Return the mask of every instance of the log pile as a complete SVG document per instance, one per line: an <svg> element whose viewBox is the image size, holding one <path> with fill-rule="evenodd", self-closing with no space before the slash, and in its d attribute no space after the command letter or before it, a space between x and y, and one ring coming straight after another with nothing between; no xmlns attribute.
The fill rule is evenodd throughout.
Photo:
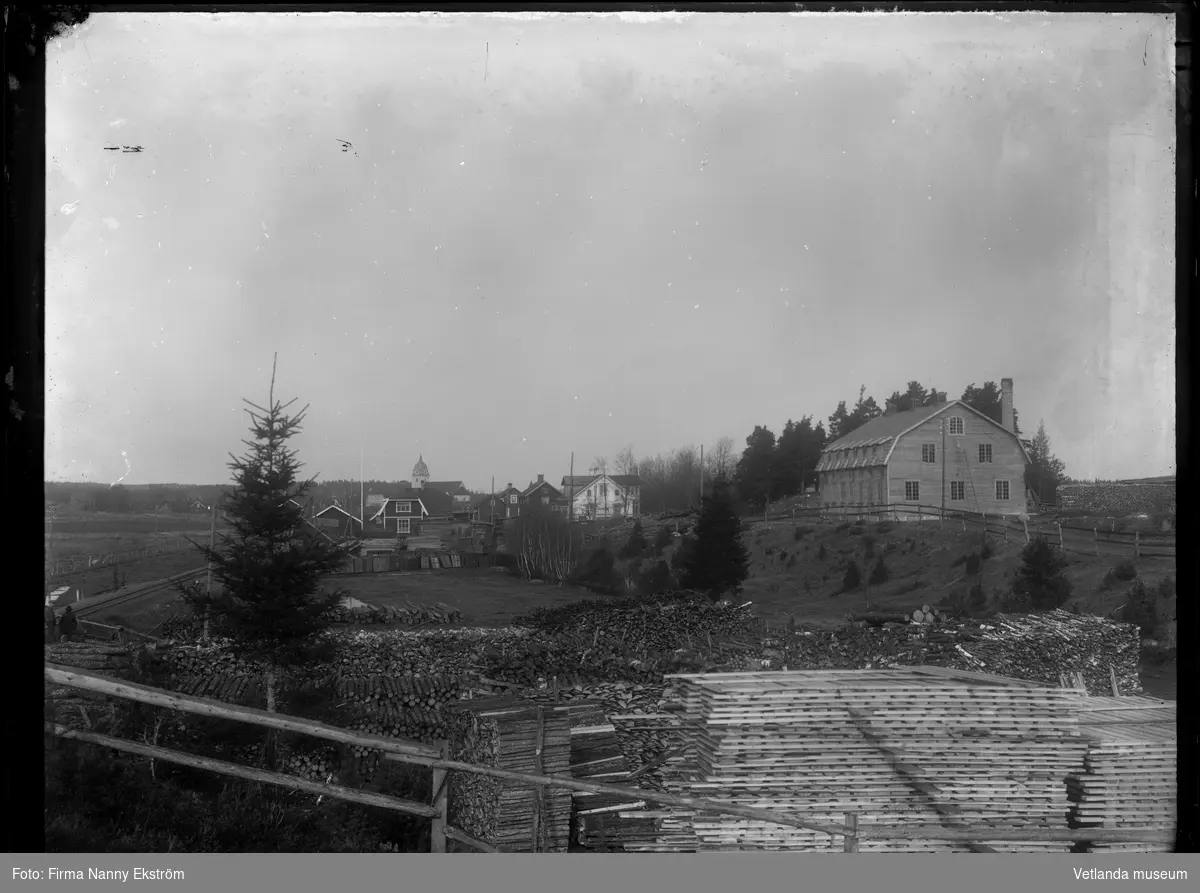
<svg viewBox="0 0 1200 893"><path fill-rule="evenodd" d="M1045 614L1005 615L974 624L959 624L951 644L944 629L939 637L940 654L929 654L929 662L1056 685L1062 673L1082 673L1090 694L1110 693L1114 674L1121 694L1136 694L1142 691L1139 674L1140 650L1139 632L1136 625L1116 623L1104 618L1056 610Z"/></svg>
<svg viewBox="0 0 1200 893"><path fill-rule="evenodd" d="M332 622L360 625L383 624L397 624L413 627L428 624L443 624L456 623L463 617L458 609L440 602L430 605L417 605L406 599L402 605L386 605L382 606L364 605L356 606L338 605L328 614Z"/></svg>
<svg viewBox="0 0 1200 893"><path fill-rule="evenodd" d="M139 646L105 644L81 641L49 644L44 646L44 660L47 662L130 680L140 678L143 652ZM45 682L44 687L44 705L48 715L54 717L54 721L71 728L90 730L106 727L114 720L120 702L104 695L76 688Z"/></svg>
<svg viewBox="0 0 1200 893"><path fill-rule="evenodd" d="M514 771L549 775L568 774L571 762L571 722L565 710L505 698L463 701L448 710L450 753L452 759ZM500 779L460 772L450 773L449 804L449 823L505 852L565 852L569 844L572 798L569 790L531 786Z"/></svg>
<svg viewBox="0 0 1200 893"><path fill-rule="evenodd" d="M1000 851L1069 851L1070 843L1004 842L1003 829L1065 829L1068 804L1064 779L1082 766L1086 743L1070 729L1072 692L912 670L854 672L729 674L676 677L684 726L696 749L690 777L679 783L682 792L747 805L765 805L805 814L816 822L839 824L846 812L859 812L861 826L935 825L955 829L981 829L981 843ZM690 832L701 850L738 849L827 850L829 835L756 822L710 815L676 816L663 845L677 849ZM948 852L969 850L971 845L941 841L863 840L862 851Z"/></svg>
<svg viewBox="0 0 1200 893"><path fill-rule="evenodd" d="M723 636L744 634L752 630L755 624L752 613L744 607L723 603L714 603L698 593L680 592L648 598L634 598L619 600L586 600L562 607L539 609L528 616L516 619L516 623L563 640L592 640L596 643L616 641L646 652L668 652L677 648Z"/></svg>
<svg viewBox="0 0 1200 893"><path fill-rule="evenodd" d="M1080 699L1079 729L1089 744L1082 771L1067 779L1071 825L1082 828L1105 828L1148 827L1174 833L1177 819L1177 716L1175 703L1137 697L1097 697ZM1087 846L1090 852L1130 851L1135 852L1171 852L1171 844L1133 843L1094 843Z"/></svg>

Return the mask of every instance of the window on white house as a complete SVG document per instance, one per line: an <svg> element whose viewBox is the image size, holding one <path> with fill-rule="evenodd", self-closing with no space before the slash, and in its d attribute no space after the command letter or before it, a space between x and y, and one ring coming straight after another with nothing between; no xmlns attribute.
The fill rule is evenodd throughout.
<svg viewBox="0 0 1200 893"><path fill-rule="evenodd" d="M1010 490L1009 481L1005 480L996 480L995 485L996 501L1007 501L1010 497Z"/></svg>
<svg viewBox="0 0 1200 893"><path fill-rule="evenodd" d="M922 462L927 463L932 463L936 462L936 444L922 444Z"/></svg>
<svg viewBox="0 0 1200 893"><path fill-rule="evenodd" d="M987 443L978 445L979 463L992 463L993 459L992 450L992 445Z"/></svg>
<svg viewBox="0 0 1200 893"><path fill-rule="evenodd" d="M965 482L961 481L950 481L950 497L952 501L961 501L965 500Z"/></svg>
<svg viewBox="0 0 1200 893"><path fill-rule="evenodd" d="M964 419L961 417L949 417L949 435L964 435Z"/></svg>
<svg viewBox="0 0 1200 893"><path fill-rule="evenodd" d="M397 521L398 526L396 531L401 534L406 534L410 533L411 527L411 519L403 518Z"/></svg>
<svg viewBox="0 0 1200 893"><path fill-rule="evenodd" d="M905 481L905 497L907 501L915 502L920 500L920 485L918 481Z"/></svg>

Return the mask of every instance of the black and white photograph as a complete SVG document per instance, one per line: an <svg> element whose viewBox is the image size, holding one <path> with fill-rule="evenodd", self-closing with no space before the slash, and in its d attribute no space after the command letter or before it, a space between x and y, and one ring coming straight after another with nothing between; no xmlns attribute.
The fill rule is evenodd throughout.
<svg viewBox="0 0 1200 893"><path fill-rule="evenodd" d="M44 829L47 853L832 853L1169 854L1178 848L1176 537L1177 20L1164 12L972 11L955 11L371 12L91 11L45 46Z"/></svg>

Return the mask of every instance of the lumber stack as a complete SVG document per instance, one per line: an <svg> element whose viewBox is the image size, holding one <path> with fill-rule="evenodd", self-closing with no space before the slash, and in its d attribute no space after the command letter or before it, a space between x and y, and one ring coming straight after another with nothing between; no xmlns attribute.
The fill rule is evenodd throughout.
<svg viewBox="0 0 1200 893"><path fill-rule="evenodd" d="M1070 851L1067 843L1005 842L1002 829L1065 829L1068 803L1064 779L1082 766L1086 745L1071 726L1073 692L972 675L915 669L901 670L719 674L673 677L686 730L695 743L694 769L680 787L692 795L803 814L819 823L840 824L849 811L859 814L861 827L914 825L980 830L981 843L1003 852ZM705 814L688 817L698 849L829 850L830 835L772 824ZM929 852L970 851L970 845L937 840L899 841L865 838L862 851ZM684 817L676 817L671 847L686 834Z"/></svg>
<svg viewBox="0 0 1200 893"><path fill-rule="evenodd" d="M1174 833L1177 819L1177 716L1175 703L1140 697L1096 697L1080 699L1079 728L1088 744L1083 771L1067 778L1068 795L1072 803L1070 815L1071 825L1082 828L1154 828ZM1087 846L1090 852L1126 851L1137 852L1171 852L1171 844L1135 843L1094 843Z"/></svg>
<svg viewBox="0 0 1200 893"><path fill-rule="evenodd" d="M559 708L567 714L570 723L571 757L570 773L574 777L604 783L621 784L630 773L615 726L609 720L603 704L597 701L574 701ZM572 795L571 842L594 848L607 845L602 830L610 824L615 813L644 805L639 799L608 794L574 791Z"/></svg>
<svg viewBox="0 0 1200 893"><path fill-rule="evenodd" d="M571 723L566 711L509 698L461 701L448 710L449 744L452 759L511 771L550 775L568 775L571 763ZM449 802L449 823L505 852L565 852L569 845L572 797L569 791L559 788L545 788L469 773L450 773Z"/></svg>

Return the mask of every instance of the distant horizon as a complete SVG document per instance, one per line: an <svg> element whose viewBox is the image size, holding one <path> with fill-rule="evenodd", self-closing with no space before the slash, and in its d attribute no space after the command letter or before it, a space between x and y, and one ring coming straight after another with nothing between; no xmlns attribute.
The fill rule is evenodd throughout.
<svg viewBox="0 0 1200 893"><path fill-rule="evenodd" d="M878 402L913 379L956 397L968 383L1014 378L1014 403L1027 429L1043 418L1055 454L1073 477L1123 479L1175 472L1175 17L1164 14L1022 13L268 14L99 12L46 47L46 478L67 481L221 480L247 432L243 399L264 403L278 353L277 397L312 407L294 445L307 471L324 479L358 479L362 444L367 478L401 480L422 453L433 474L487 493L488 482L560 477L631 445L637 458L732 437L738 453L757 424L779 433L786 419L826 420L842 399L852 406L863 383Z"/></svg>

